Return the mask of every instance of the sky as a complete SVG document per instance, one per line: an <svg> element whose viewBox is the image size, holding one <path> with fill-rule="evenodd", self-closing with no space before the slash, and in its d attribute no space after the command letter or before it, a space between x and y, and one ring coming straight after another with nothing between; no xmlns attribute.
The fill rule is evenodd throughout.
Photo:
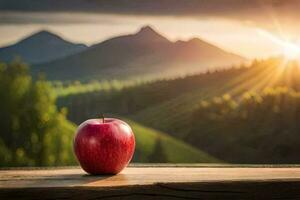
<svg viewBox="0 0 300 200"><path fill-rule="evenodd" d="M75 0L70 5L70 0L60 1L55 7L56 0L42 0L38 1L28 0L19 1L13 0L0 0L0 47L12 44L34 32L44 29L54 32L71 41L91 45L112 37L124 34L130 34L139 30L142 26L149 25L166 37L173 41L190 39L194 37L198 37L231 52L250 58L265 57L280 54L284 49L286 43L298 46L300 42L300 30L298 22L300 4L298 0L260 0L247 1L243 0L215 0L207 1L201 0L177 1L172 4L172 0L162 0L160 4L153 3L154 1L123 1L127 4L122 5L122 1L90 0L85 2L96 2L96 5L82 4L83 1Z"/></svg>

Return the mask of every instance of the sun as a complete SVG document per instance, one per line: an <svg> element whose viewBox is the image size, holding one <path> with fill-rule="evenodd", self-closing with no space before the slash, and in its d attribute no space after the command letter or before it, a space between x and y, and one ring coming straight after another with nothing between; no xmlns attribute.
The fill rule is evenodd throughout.
<svg viewBox="0 0 300 200"><path fill-rule="evenodd" d="M284 42L282 46L283 46L283 54L286 59L293 60L300 59L300 46L297 45L289 42Z"/></svg>

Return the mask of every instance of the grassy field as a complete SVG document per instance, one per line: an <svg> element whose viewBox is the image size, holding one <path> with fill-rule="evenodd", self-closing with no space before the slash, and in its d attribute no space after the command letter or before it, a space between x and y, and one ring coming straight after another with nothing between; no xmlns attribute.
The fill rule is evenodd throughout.
<svg viewBox="0 0 300 200"><path fill-rule="evenodd" d="M221 161L198 149L193 147L162 132L141 125L133 121L129 120L125 120L132 128L135 134L136 142L136 151L134 161L141 162L159 162L182 163L216 163Z"/></svg>
<svg viewBox="0 0 300 200"><path fill-rule="evenodd" d="M193 147L186 143L176 139L162 132L141 125L131 120L124 119L131 127L135 135L136 143L136 149L134 157L132 162L148 162L157 163L161 162L178 163L217 163L221 162L221 161L203 152L198 149ZM64 134L64 136L62 139L63 144L69 147L63 149L72 149L72 136L76 129L76 125L72 123L68 123L64 125L68 134ZM56 156L60 156L60 160L65 160L70 159L70 152L58 152ZM51 151L57 152L56 151L50 148L47 149ZM55 132L59 133L59 129ZM55 165L55 162L50 164Z"/></svg>

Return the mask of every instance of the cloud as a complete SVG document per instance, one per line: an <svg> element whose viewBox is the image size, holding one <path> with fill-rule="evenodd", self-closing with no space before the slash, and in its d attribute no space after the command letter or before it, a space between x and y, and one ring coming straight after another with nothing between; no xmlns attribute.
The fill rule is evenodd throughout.
<svg viewBox="0 0 300 200"><path fill-rule="evenodd" d="M50 25L53 24L57 25L62 24L91 24L100 23L104 25L107 24L112 25L117 23L115 19L115 15L100 14L90 13L80 13L58 12L60 13L46 12L46 13L41 11L35 12L30 12L10 11L6 11L4 12L0 12L0 24L13 24L18 25L18 24L22 25L31 24L46 24Z"/></svg>
<svg viewBox="0 0 300 200"><path fill-rule="evenodd" d="M219 0L161 0L157 1L149 0L37 0L0 0L0 10L5 11L68 11L91 12L101 12L108 13L129 14L156 15L175 15L179 16L186 15L200 16L211 15L224 15L231 16L243 14L252 14L260 11L262 7L271 7L276 10L288 7L296 12L298 9L300 4L298 0Z"/></svg>
<svg viewBox="0 0 300 200"><path fill-rule="evenodd" d="M51 12L49 13L65 12L69 13L76 12L85 12L97 14L111 14L134 15L157 16L191 17L198 18L225 18L239 21L248 25L255 26L266 29L274 33L279 34L285 32L293 37L300 34L300 22L298 22L300 15L300 0L179 0L114 0L21 0L0 0L0 11L6 13L9 11L28 12ZM64 17L48 17L51 15L37 17L25 18L18 16L9 16L4 14L0 15L0 23L42 23L46 22L51 23L88 23L95 20L95 18L78 17L73 19L71 15ZM101 23L113 23L107 19L103 19ZM96 21L101 22L101 19L96 19Z"/></svg>

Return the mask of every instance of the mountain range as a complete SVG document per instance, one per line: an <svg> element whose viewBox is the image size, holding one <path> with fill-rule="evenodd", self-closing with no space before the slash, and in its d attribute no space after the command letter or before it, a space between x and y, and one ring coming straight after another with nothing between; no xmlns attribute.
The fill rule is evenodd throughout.
<svg viewBox="0 0 300 200"><path fill-rule="evenodd" d="M59 36L52 33L48 31L43 30L36 33L10 46L0 48L0 60L7 62L9 62L14 59L18 57L22 58L22 60L30 64L36 64L56 59L79 52L87 48L87 46L83 44L77 44L69 42L65 40Z"/></svg>
<svg viewBox="0 0 300 200"><path fill-rule="evenodd" d="M45 31L41 31L26 38L11 46L0 49L0 59L6 61L11 59L17 54L32 65L31 70L34 76L43 72L49 80L53 80L70 81L74 80L87 81L94 80L156 78L160 78L171 77L199 72L218 67L224 67L243 62L247 59L237 55L226 51L218 47L204 41L198 38L194 38L187 41L180 41L172 42L149 26L144 26L137 32L133 34L120 36L112 38L88 47L84 45L71 43L52 33Z"/></svg>

